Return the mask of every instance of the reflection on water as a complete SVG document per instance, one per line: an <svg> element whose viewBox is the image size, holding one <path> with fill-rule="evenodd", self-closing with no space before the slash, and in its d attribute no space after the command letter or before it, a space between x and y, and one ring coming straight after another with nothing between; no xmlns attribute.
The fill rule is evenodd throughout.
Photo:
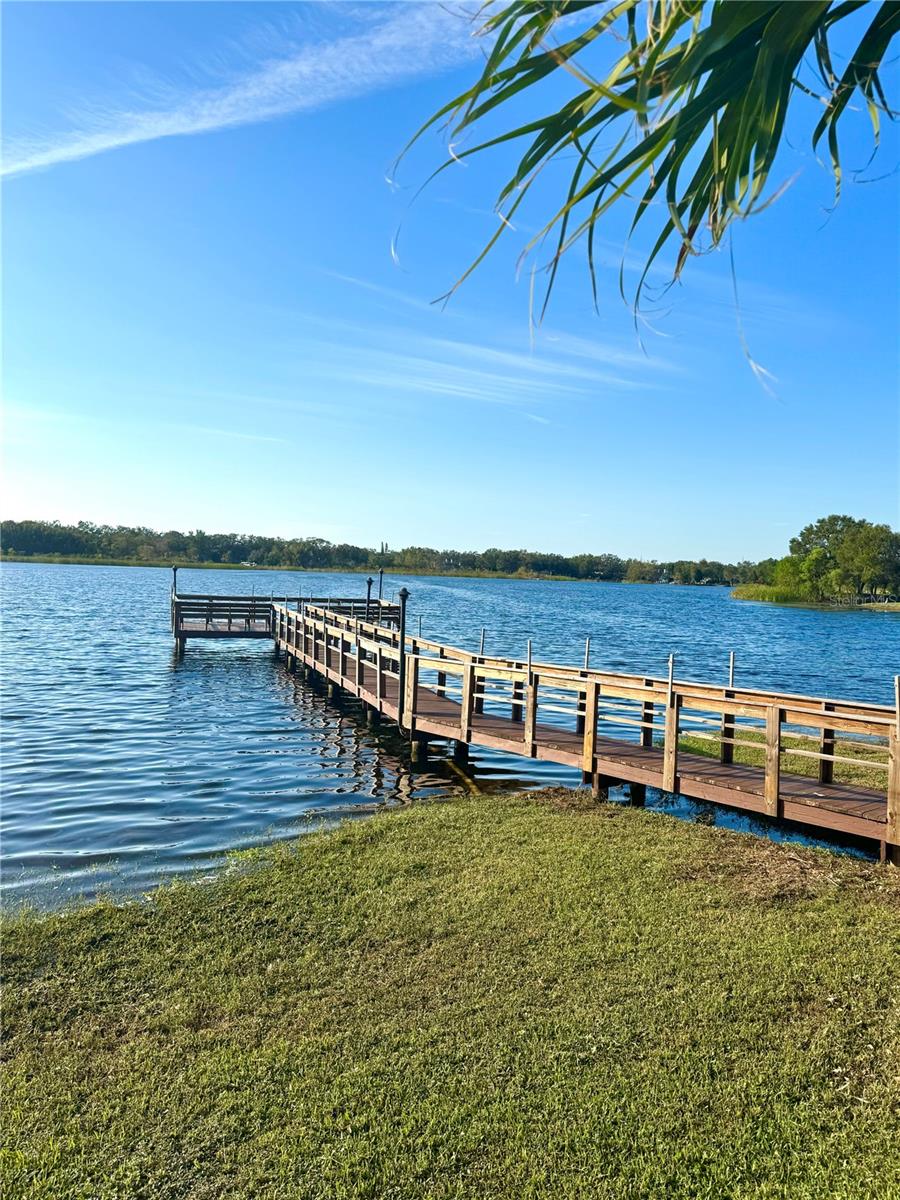
<svg viewBox="0 0 900 1200"><path fill-rule="evenodd" d="M5 634L3 659L4 727L3 884L7 897L51 905L106 888L137 893L184 870L207 872L230 850L253 846L382 808L457 793L463 784L446 761L450 748L436 744L428 764L411 765L404 742L390 723L369 726L363 706L348 696L328 700L323 687L287 673L267 642L190 643L184 659L175 658L168 630L168 574L164 570L12 564L3 567ZM521 654L530 635L538 658L576 662L590 633L594 666L659 673L671 648L679 654L680 675L720 679L729 647L738 650L739 683L889 702L891 676L900 666L900 617L883 614L819 612L734 603L724 590L483 580L398 579L387 583L386 595L405 582L413 592L413 620L421 612L425 634L475 648L485 624L488 652ZM190 571L181 582L191 591L364 594L363 577ZM468 771L481 791L581 782L574 770L472 747ZM648 804L683 816L783 836L766 823L649 791Z"/></svg>

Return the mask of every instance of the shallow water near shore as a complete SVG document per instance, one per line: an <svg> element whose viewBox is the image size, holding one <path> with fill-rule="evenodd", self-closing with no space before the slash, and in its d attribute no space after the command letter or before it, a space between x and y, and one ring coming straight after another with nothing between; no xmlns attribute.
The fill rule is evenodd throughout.
<svg viewBox="0 0 900 1200"><path fill-rule="evenodd" d="M5 902L53 907L105 891L135 895L176 876L219 868L228 851L257 846L390 806L452 794L463 786L439 746L423 769L410 764L404 741L389 723L368 729L363 708L350 697L328 702L323 689L288 674L267 642L189 642L184 659L176 660L168 624L170 572L164 569L9 563L1 571L4 603L2 882ZM735 651L738 684L891 704L893 675L900 670L900 613L785 608L730 599L728 589L404 576L385 577L387 598L404 584L410 589L410 628L431 637L476 650L484 625L487 652L523 656L528 637L541 661L581 662L589 635L593 667L661 675L673 651L679 677L723 681L730 649ZM365 576L266 571L225 572L184 569L178 577L182 591L270 594L365 595ZM489 803L489 791L581 782L569 769L472 747L469 772ZM777 837L796 836L767 823L650 791L647 804L677 815Z"/></svg>

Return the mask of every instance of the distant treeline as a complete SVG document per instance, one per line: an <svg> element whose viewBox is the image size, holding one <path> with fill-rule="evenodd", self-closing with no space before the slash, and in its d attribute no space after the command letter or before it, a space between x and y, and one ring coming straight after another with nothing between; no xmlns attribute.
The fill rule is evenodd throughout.
<svg viewBox="0 0 900 1200"><path fill-rule="evenodd" d="M705 559L658 562L607 554L564 555L523 550L488 549L482 552L434 549L414 546L394 550L384 543L376 550L317 538L285 539L252 535L167 532L141 527L110 526L81 522L71 527L57 522L3 521L0 530L5 557L53 557L125 562L236 565L317 570L375 571L380 567L398 572L560 577L591 580L744 586L739 594L747 598L824 601L900 594L900 535L886 526L834 514L806 527L790 543L790 552L785 558L732 564Z"/></svg>
<svg viewBox="0 0 900 1200"><path fill-rule="evenodd" d="M8 557L52 556L121 561L199 563L306 569L391 570L411 572L493 574L507 576L555 576L612 581L731 585L747 582L769 582L775 561L729 564L704 559L657 562L606 554L563 555L522 550L488 549L482 552L434 549L414 546L396 550L383 543L377 550L315 538L285 539L264 536L171 531L161 532L143 527L109 526L83 522L70 526L55 522L2 521L2 551Z"/></svg>

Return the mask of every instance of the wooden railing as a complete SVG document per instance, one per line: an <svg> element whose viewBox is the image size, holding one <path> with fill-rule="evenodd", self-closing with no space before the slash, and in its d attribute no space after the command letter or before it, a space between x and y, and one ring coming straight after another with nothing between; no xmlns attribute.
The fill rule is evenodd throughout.
<svg viewBox="0 0 900 1200"><path fill-rule="evenodd" d="M310 661L328 666L330 650L338 678L359 685L366 666L375 667L377 702L385 701L387 679L399 682L405 665L405 687L393 706L400 725L414 735L453 736L464 743L473 740L479 716L501 716L516 728L525 755L543 756L539 744L558 732L561 742L554 757L593 773L606 740L662 750L662 787L671 792L679 789L685 738L711 743L723 768L733 767L736 748L755 759L764 773L764 813L782 817L785 800L781 782L786 763L815 762L817 782L826 790L847 767L863 767L884 783L875 787L887 798L885 841L900 846L900 703L895 707L677 679L671 669L668 678L620 673L473 653L454 646L407 634L351 613L305 602L297 610L275 603L275 637ZM458 704L458 727L448 735L446 716L430 716L420 701L425 690L432 695ZM492 745L491 729L482 728L477 740Z"/></svg>
<svg viewBox="0 0 900 1200"><path fill-rule="evenodd" d="M191 626L200 625L208 628L217 623L224 623L228 629L241 628L247 629L261 621L270 633L273 608L271 599L243 596L173 595L171 599L171 622L174 636L182 637Z"/></svg>
<svg viewBox="0 0 900 1200"><path fill-rule="evenodd" d="M327 604L327 611L348 617L371 615L382 622L398 622L400 606L375 599L363 600L357 598L287 597L175 593L171 594L171 623L173 635L178 639L198 631L198 626L204 629L221 626L228 631L239 632L261 624L264 633L273 634L275 609L289 609L291 605L297 610L311 606L320 609Z"/></svg>

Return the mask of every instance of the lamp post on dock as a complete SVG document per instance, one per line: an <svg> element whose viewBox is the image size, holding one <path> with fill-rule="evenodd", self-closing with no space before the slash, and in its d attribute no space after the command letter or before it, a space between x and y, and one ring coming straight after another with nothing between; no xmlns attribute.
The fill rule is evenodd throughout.
<svg viewBox="0 0 900 1200"><path fill-rule="evenodd" d="M379 566L379 585L378 594L379 604L381 603L383 596L383 582L384 568Z"/></svg>
<svg viewBox="0 0 900 1200"><path fill-rule="evenodd" d="M366 601L365 619L368 624L370 618L370 613L371 591L374 580L371 576L367 578L367 592Z"/></svg>

